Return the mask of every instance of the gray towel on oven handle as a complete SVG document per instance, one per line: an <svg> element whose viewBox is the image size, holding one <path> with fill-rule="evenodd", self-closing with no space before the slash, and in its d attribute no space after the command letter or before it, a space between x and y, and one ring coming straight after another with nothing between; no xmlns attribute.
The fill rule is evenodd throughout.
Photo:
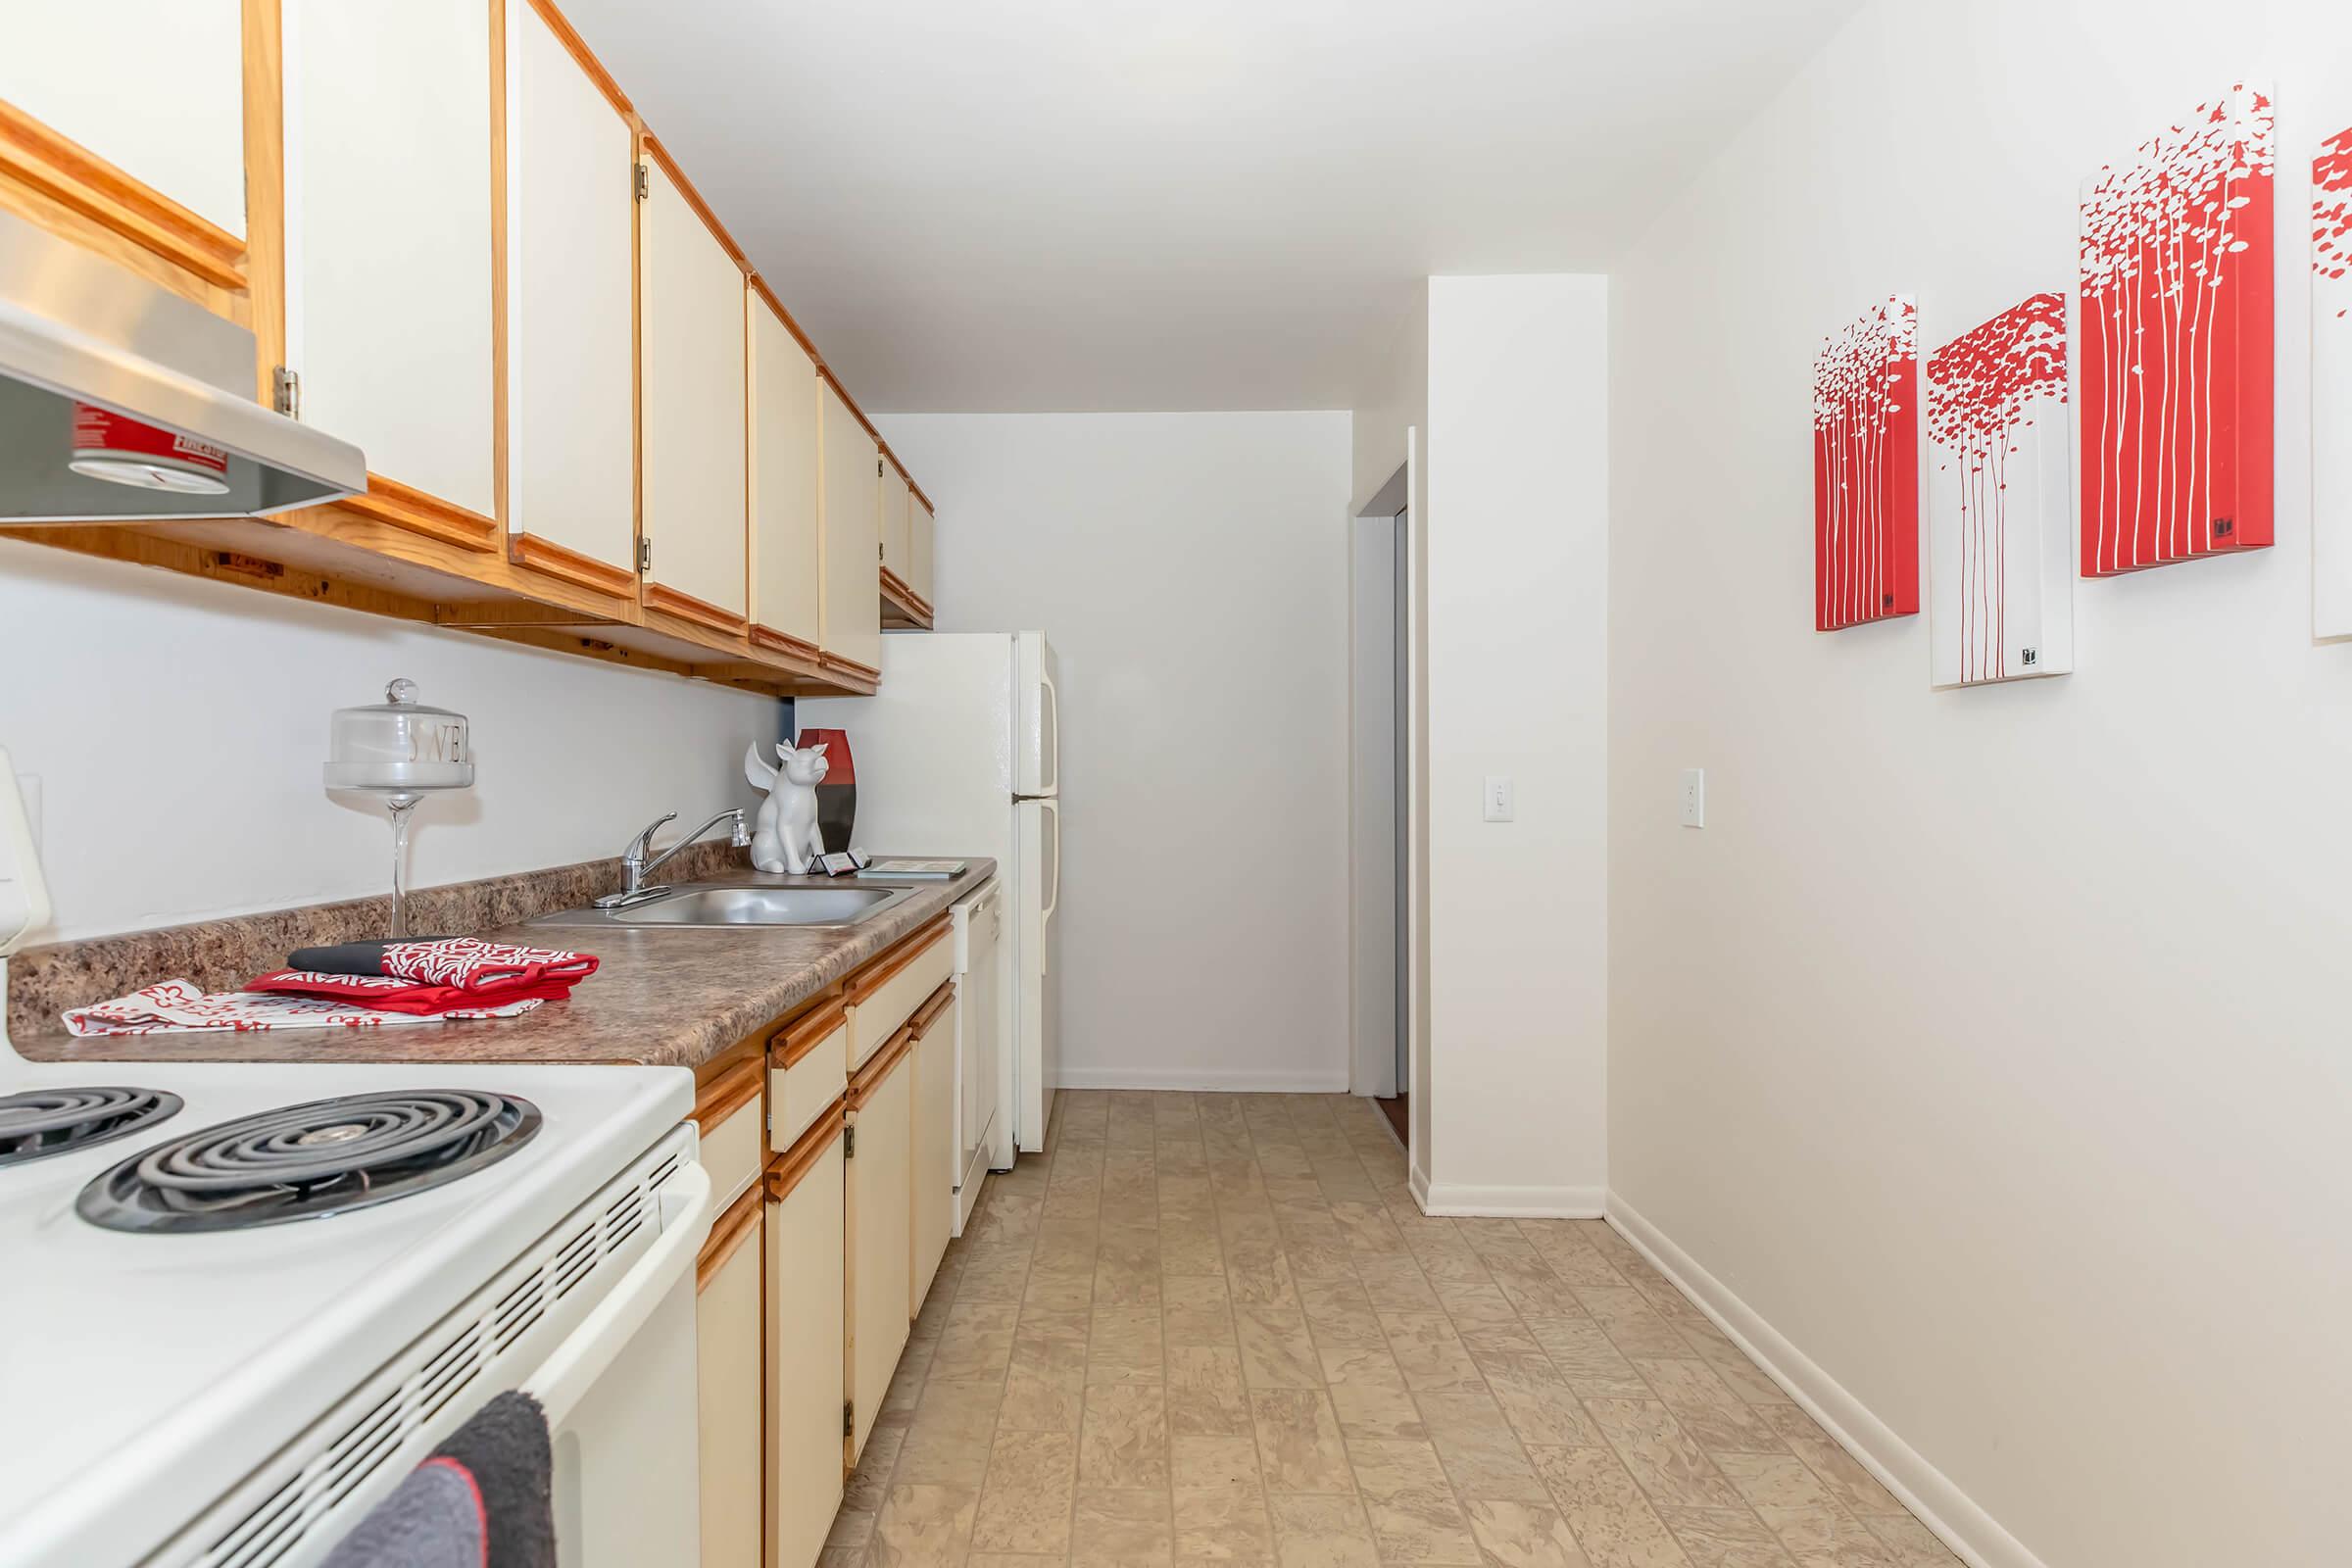
<svg viewBox="0 0 2352 1568"><path fill-rule="evenodd" d="M395 1491L331 1550L320 1568L484 1568L488 1561L488 1526L482 1499L470 1473L455 1459L433 1458L412 1470Z"/></svg>

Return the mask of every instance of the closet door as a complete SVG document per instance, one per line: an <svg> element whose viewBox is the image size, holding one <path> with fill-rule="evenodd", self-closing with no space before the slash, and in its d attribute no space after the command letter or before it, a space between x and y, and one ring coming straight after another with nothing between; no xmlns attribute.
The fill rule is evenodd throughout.
<svg viewBox="0 0 2352 1568"><path fill-rule="evenodd" d="M496 544L490 15L482 0L287 0L283 11L287 267L287 365L300 374L304 419L362 447L372 473L468 514L475 529L456 535L486 549Z"/></svg>
<svg viewBox="0 0 2352 1568"><path fill-rule="evenodd" d="M567 579L611 593L635 594L633 132L617 107L526 0L507 0L507 198L509 369L509 527L518 559Z"/></svg>
<svg viewBox="0 0 2352 1568"><path fill-rule="evenodd" d="M741 630L747 611L746 277L662 160L648 156L640 223L639 316L642 358L643 508L641 529L646 548L646 605L725 630Z"/></svg>

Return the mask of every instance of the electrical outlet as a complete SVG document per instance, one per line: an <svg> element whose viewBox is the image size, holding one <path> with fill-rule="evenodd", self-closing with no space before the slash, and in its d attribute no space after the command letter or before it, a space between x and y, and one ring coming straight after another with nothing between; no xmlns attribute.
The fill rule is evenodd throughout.
<svg viewBox="0 0 2352 1568"><path fill-rule="evenodd" d="M1511 822L1515 816L1515 790L1512 778L1507 775L1489 775L1485 781L1483 800L1483 816L1487 822Z"/></svg>
<svg viewBox="0 0 2352 1568"><path fill-rule="evenodd" d="M1679 797L1679 821L1686 827L1704 828L1704 769L1688 768L1681 771Z"/></svg>

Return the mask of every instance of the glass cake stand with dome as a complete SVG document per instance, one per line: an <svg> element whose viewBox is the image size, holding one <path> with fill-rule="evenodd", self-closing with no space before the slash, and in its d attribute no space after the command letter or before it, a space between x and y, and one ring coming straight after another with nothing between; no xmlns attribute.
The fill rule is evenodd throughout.
<svg viewBox="0 0 2352 1568"><path fill-rule="evenodd" d="M416 683L399 677L387 684L384 703L336 710L332 716L324 782L329 790L374 794L382 799L390 813L393 832L391 937L409 936L405 907L405 862L410 814L428 793L471 787L475 779L467 720L464 714L418 703Z"/></svg>

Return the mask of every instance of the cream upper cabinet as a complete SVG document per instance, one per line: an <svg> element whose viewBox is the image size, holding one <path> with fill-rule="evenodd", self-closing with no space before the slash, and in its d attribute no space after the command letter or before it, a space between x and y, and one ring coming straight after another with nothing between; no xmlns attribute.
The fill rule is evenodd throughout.
<svg viewBox="0 0 2352 1568"><path fill-rule="evenodd" d="M492 240L490 19L480 0L287 0L284 6L287 363L301 377L303 418L362 447L374 473L486 518L496 514Z"/></svg>
<svg viewBox="0 0 2352 1568"><path fill-rule="evenodd" d="M819 1558L843 1494L844 1469L846 1178L841 1117L836 1110L782 1157L770 1175L766 1219L767 1298L767 1495L769 1503L769 1568L811 1568Z"/></svg>
<svg viewBox="0 0 2352 1568"><path fill-rule="evenodd" d="M855 1144L848 1174L850 1371L848 1393L853 1404L851 1459L861 1452L909 1335L912 1193L911 1120L913 1073L910 1054L901 1054L883 1074L858 1092L852 1123Z"/></svg>
<svg viewBox="0 0 2352 1568"><path fill-rule="evenodd" d="M640 337L642 357L643 536L649 543L648 603L709 621L706 606L740 624L747 610L746 279L739 267L659 160L648 158L640 223ZM659 589L689 597L691 606L662 603Z"/></svg>
<svg viewBox="0 0 2352 1568"><path fill-rule="evenodd" d="M909 542L906 581L925 606L936 608L934 593L934 514L919 499L910 494L908 516Z"/></svg>
<svg viewBox="0 0 2352 1568"><path fill-rule="evenodd" d="M0 99L221 231L240 238L246 233L241 0L26 0L7 7L0 32ZM352 7L373 15L391 8L370 5ZM412 104L410 123L420 118Z"/></svg>
<svg viewBox="0 0 2352 1568"><path fill-rule="evenodd" d="M957 1116L956 1058L956 1002L951 989L946 1005L930 1017L914 1049L910 1316L920 1314L951 1238L956 1175Z"/></svg>
<svg viewBox="0 0 2352 1568"><path fill-rule="evenodd" d="M756 1205L748 1228L734 1226L732 1212L713 1226L713 1240L698 1268L697 1320L701 1568L762 1568L762 1378L761 1373L762 1297L760 1194L747 1194L744 1201Z"/></svg>
<svg viewBox="0 0 2352 1568"><path fill-rule="evenodd" d="M876 443L857 419L829 380L819 393L822 515L823 586L820 644L824 652L878 671L881 656L879 606L879 455Z"/></svg>
<svg viewBox="0 0 2352 1568"><path fill-rule="evenodd" d="M880 483L879 521L882 567L904 582L907 579L909 556L908 517L910 495L906 479L896 463L885 460Z"/></svg>
<svg viewBox="0 0 2352 1568"><path fill-rule="evenodd" d="M812 361L782 320L755 291L747 295L751 350L752 520L750 536L750 617L754 625L815 648L821 639L818 463L818 377Z"/></svg>
<svg viewBox="0 0 2352 1568"><path fill-rule="evenodd" d="M566 572L564 558L537 549L544 544L589 564L582 579L614 592L633 592L635 567L632 132L628 123L526 0L507 0L507 200L509 368L509 526L523 560Z"/></svg>

